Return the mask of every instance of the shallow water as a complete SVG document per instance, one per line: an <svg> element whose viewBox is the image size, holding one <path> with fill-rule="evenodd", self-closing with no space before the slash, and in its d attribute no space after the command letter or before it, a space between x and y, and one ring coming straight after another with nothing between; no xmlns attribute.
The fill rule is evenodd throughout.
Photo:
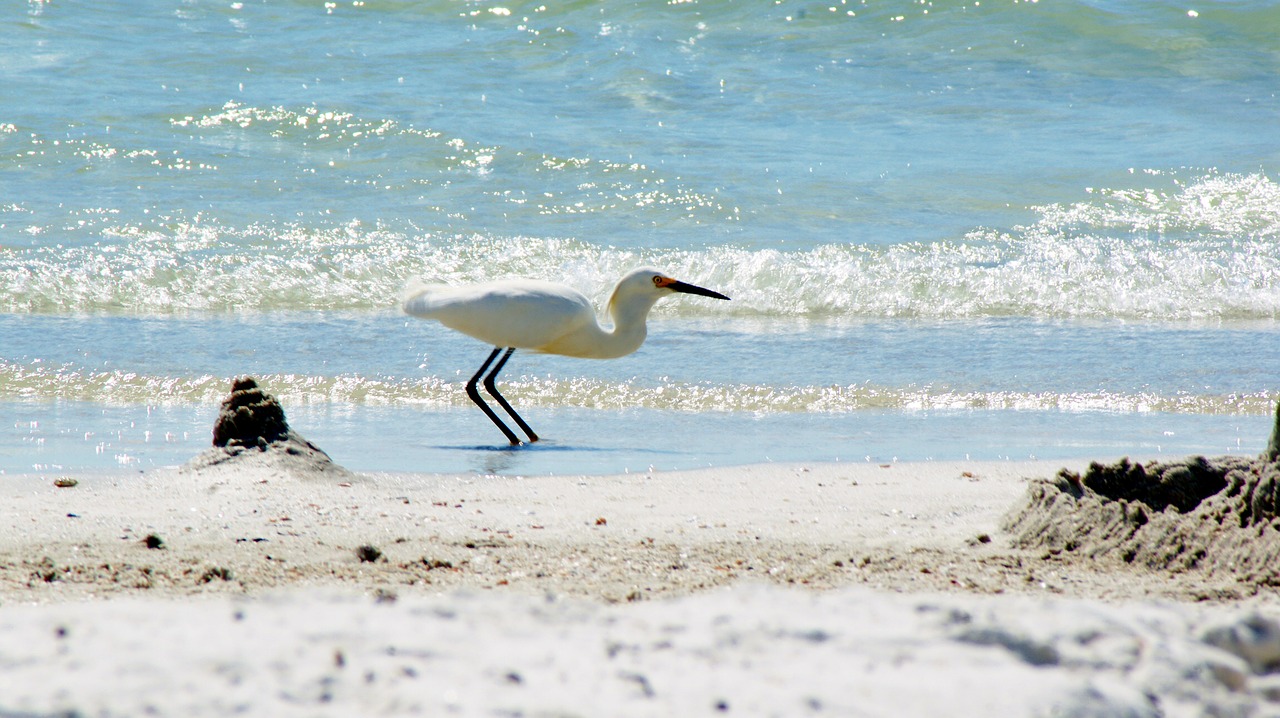
<svg viewBox="0 0 1280 718"><path fill-rule="evenodd" d="M371 470L508 471L531 473L629 471L768 461L1038 458L1258 451L1269 430L1270 387L1280 380L1269 353L1270 325L1154 327L1146 324L1010 319L914 322L872 321L820 324L790 320L665 319L641 351L622 360L595 361L516 353L503 389L545 442L514 451L466 398L461 385L487 350L474 341L391 313L292 312L267 314L252 320L133 317L88 318L29 316L0 321L7 334L38 344L44 336L60 336L66 352L0 366L13 398L3 403L15 422L0 428L0 458L16 469L50 471L83 466L144 467L181 463L208 445L216 405L227 391L226 375L250 372L283 401L293 426L346 464ZM136 337L131 350L102 354L92 347L124 334Z"/></svg>
<svg viewBox="0 0 1280 718"><path fill-rule="evenodd" d="M1274 78L1280 69L1280 14L1263 1L1174 9L1163 3L573 3L567 4L186 2L80 6L34 1L0 9L0 16L0 298L0 472L174 465L202 449L230 377L252 373L283 401L294 427L354 469L592 473L781 460L1068 456L1261 450L1280 389L1280 135ZM648 343L634 356L603 363L516 354L504 390L549 442L520 451L486 449L502 438L460 391L487 348L396 311L398 292L413 275L454 283L517 275L564 281L599 299L621 273L643 262L734 297L729 304L682 296L655 309Z"/></svg>

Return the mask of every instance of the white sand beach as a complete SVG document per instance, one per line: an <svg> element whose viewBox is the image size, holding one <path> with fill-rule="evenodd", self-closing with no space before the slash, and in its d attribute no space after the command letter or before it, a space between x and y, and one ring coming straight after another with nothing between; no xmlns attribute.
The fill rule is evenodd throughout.
<svg viewBox="0 0 1280 718"><path fill-rule="evenodd" d="M1058 462L767 465L611 476L366 475L316 467L283 452L256 452L216 466L132 474L71 476L62 488L46 477L5 477L0 493L0 716L249 715L772 715L1233 716L1280 715L1280 603L1273 589L1217 573L1157 571L1110 558L1015 546L1003 520L1026 496L1029 479L1056 474Z"/></svg>

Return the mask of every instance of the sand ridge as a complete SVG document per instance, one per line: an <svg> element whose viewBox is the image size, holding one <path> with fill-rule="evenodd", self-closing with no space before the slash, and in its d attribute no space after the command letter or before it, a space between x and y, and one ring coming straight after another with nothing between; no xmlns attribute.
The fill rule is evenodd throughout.
<svg viewBox="0 0 1280 718"><path fill-rule="evenodd" d="M1017 547L1046 549L1057 555L1075 555L1087 560L1109 560L1173 574L1198 577L1226 576L1248 590L1266 590L1280 586L1280 405L1267 449L1258 457L1226 456L1211 458L1193 456L1180 461L1132 462L1126 458L1110 464L1092 462L1084 474L1064 468L1052 478L1032 481L1024 499L1004 523Z"/></svg>
<svg viewBox="0 0 1280 718"><path fill-rule="evenodd" d="M1229 577L1241 586L1262 589L1280 586L1280 491L1280 466L1267 460L1228 456L1215 458L1195 457L1175 462L1132 463L1126 459L1107 465L1093 463L1083 475L1064 469L1054 478L1032 482L1024 504L1011 514L1006 527L1014 536L1014 545L1082 556L1091 560L1107 559L1174 574Z"/></svg>

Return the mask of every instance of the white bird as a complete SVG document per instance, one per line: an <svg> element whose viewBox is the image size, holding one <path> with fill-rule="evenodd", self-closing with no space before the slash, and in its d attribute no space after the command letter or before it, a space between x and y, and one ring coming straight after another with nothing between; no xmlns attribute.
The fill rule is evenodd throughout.
<svg viewBox="0 0 1280 718"><path fill-rule="evenodd" d="M411 316L435 320L450 328L491 344L495 347L465 388L469 396L515 445L521 443L517 436L481 398L476 384L494 362L482 384L534 443L539 438L496 389L495 379L516 348L575 357L605 359L621 357L636 351L646 339L646 318L653 305L660 299L678 292L728 300L723 294L676 280L653 268L640 268L628 273L618 282L607 304L613 327L610 331L598 323L594 307L585 295L563 284L531 279L509 279L461 286L410 284L403 302L403 310Z"/></svg>

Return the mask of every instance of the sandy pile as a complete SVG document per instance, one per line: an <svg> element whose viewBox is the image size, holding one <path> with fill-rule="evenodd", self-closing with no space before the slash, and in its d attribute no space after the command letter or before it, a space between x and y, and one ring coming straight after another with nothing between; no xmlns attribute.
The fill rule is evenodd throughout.
<svg viewBox="0 0 1280 718"><path fill-rule="evenodd" d="M289 427L282 406L275 397L263 391L252 377L242 377L233 381L230 394L222 403L213 430L213 447L200 454L183 467L184 471L196 473L217 468L228 469L261 467L276 473L338 477L349 477L352 473L333 462L329 455Z"/></svg>
<svg viewBox="0 0 1280 718"><path fill-rule="evenodd" d="M1175 462L1131 463L1127 458L1108 465L1093 462L1083 475L1065 468L1052 479L1034 481L1029 487L1025 502L1012 512L1005 525L1017 546L1094 559L1104 558L1173 573L1195 572L1202 575L1230 577L1253 590L1280 585L1280 409L1267 451L1255 459L1227 456L1214 458L1194 457Z"/></svg>

